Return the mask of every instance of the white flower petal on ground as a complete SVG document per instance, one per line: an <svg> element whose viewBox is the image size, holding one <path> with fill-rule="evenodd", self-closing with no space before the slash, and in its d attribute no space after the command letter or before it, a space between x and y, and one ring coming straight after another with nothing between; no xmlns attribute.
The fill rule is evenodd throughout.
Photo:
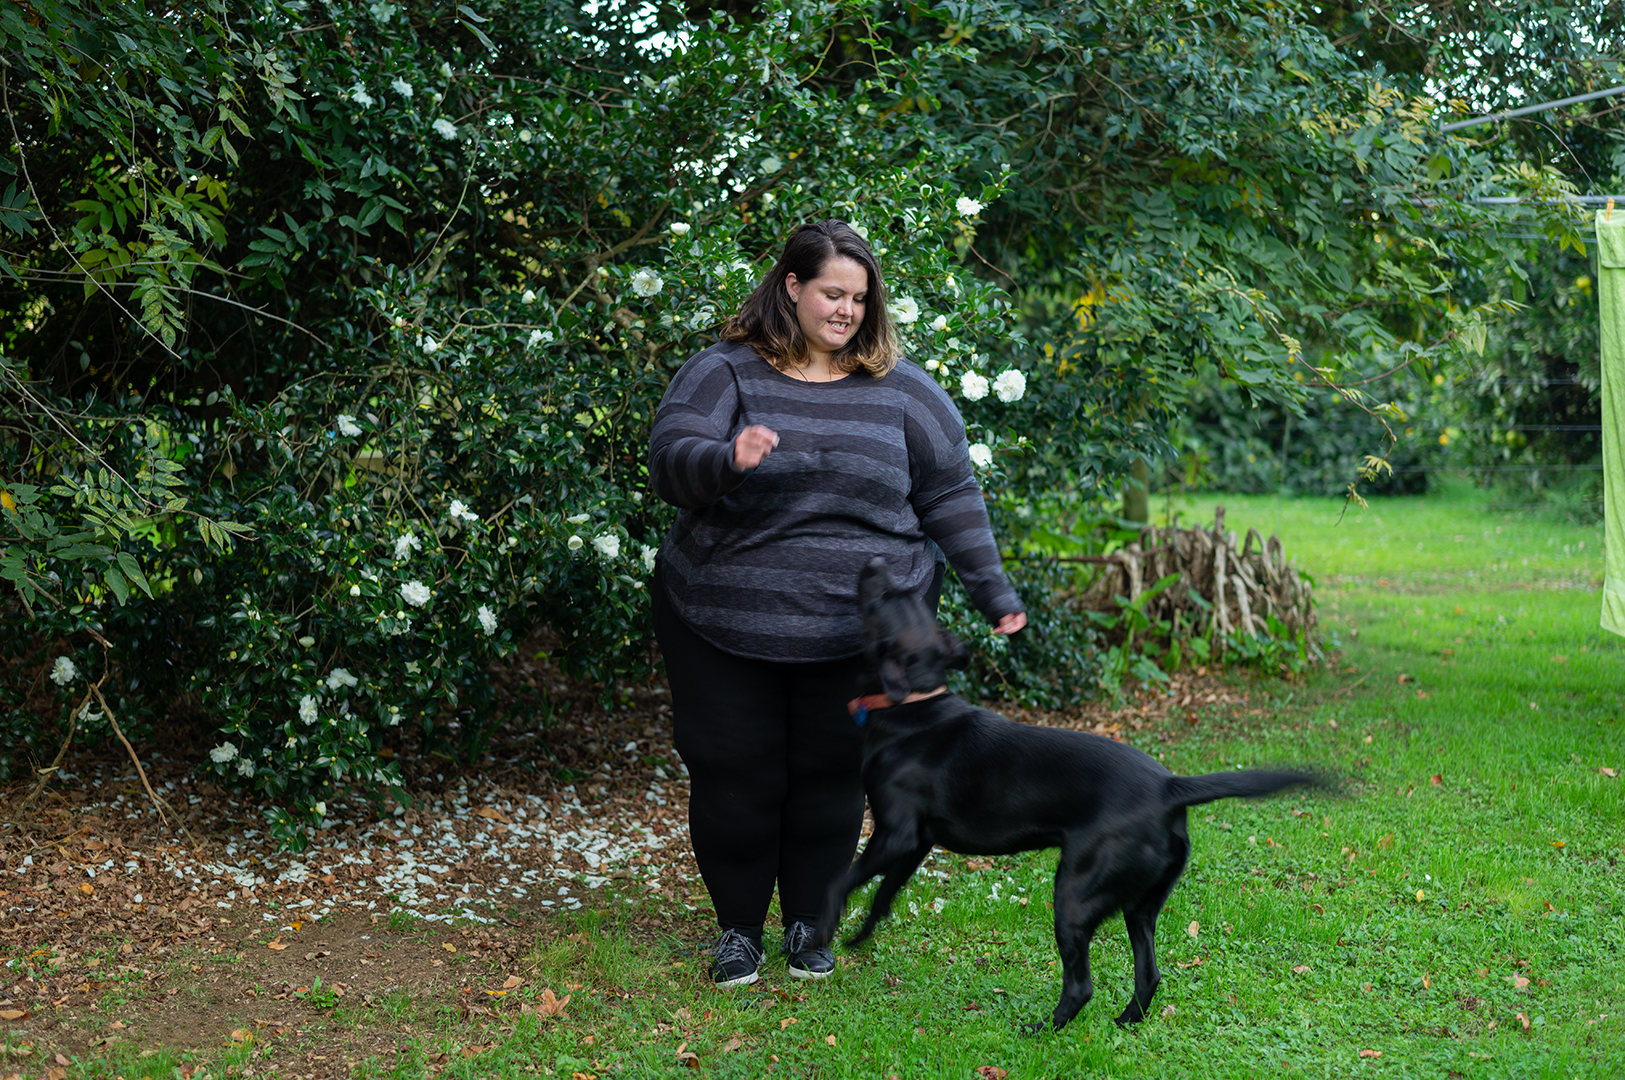
<svg viewBox="0 0 1625 1080"><path fill-rule="evenodd" d="M430 601L432 595L431 590L424 584L416 580L412 580L402 584L398 589L404 601L414 607L422 607Z"/></svg>
<svg viewBox="0 0 1625 1080"><path fill-rule="evenodd" d="M412 85L401 78L397 77L392 80L391 86L394 91L410 101L414 93Z"/></svg>
<svg viewBox="0 0 1625 1080"><path fill-rule="evenodd" d="M315 697L307 694L302 697L299 707L299 717L307 725L315 723L317 716L317 703Z"/></svg>
<svg viewBox="0 0 1625 1080"><path fill-rule="evenodd" d="M363 107L372 107L375 103L375 99L367 92L362 84L358 83L350 89L349 94L352 101Z"/></svg>
<svg viewBox="0 0 1625 1080"><path fill-rule="evenodd" d="M966 399L972 401L979 401L986 397L989 391L989 381L983 376L973 371L967 371L961 377L961 392Z"/></svg>
<svg viewBox="0 0 1625 1080"><path fill-rule="evenodd" d="M920 316L920 309L917 301L910 297L898 297L893 306L894 316L898 322L906 325L916 322Z"/></svg>
<svg viewBox="0 0 1625 1080"><path fill-rule="evenodd" d="M343 667L336 667L327 675L326 684L330 690L335 690L341 687L355 687L360 681Z"/></svg>
<svg viewBox="0 0 1625 1080"><path fill-rule="evenodd" d="M395 541L394 554L396 562L408 562L414 550L421 550L421 543L412 532L406 532Z"/></svg>
<svg viewBox="0 0 1625 1080"><path fill-rule="evenodd" d="M640 555L646 571L652 573L655 567L657 553L657 549L648 545L641 545Z"/></svg>
<svg viewBox="0 0 1625 1080"><path fill-rule="evenodd" d="M611 559L618 557L620 550L620 537L615 534L604 534L594 538L592 542L594 547L604 556Z"/></svg>
<svg viewBox="0 0 1625 1080"><path fill-rule="evenodd" d="M584 546L584 542L578 535L573 535L568 538L566 546L570 552L577 552Z"/></svg>
<svg viewBox="0 0 1625 1080"><path fill-rule="evenodd" d="M956 201L956 208L959 214L966 217L972 217L979 213L985 206L981 203L968 197L960 196Z"/></svg>
<svg viewBox="0 0 1625 1080"><path fill-rule="evenodd" d="M970 445L968 449L969 458L976 467L986 469L990 467L993 461L993 451L987 444L979 442Z"/></svg>
<svg viewBox="0 0 1625 1080"><path fill-rule="evenodd" d="M455 140L458 136L458 131L456 126L446 118L442 117L436 119L431 126L436 133L449 140Z"/></svg>
<svg viewBox="0 0 1625 1080"><path fill-rule="evenodd" d="M348 414L339 414L336 418L336 425L341 435L348 437L355 437L362 434L362 429L357 425L355 416Z"/></svg>
<svg viewBox="0 0 1625 1080"><path fill-rule="evenodd" d="M494 635L498 627L497 617L490 607L482 604L477 610L476 615L486 635L490 636Z"/></svg>
<svg viewBox="0 0 1625 1080"><path fill-rule="evenodd" d="M638 297L647 298L658 294L663 288L663 280L657 272L647 268L643 268L635 272L630 279L631 289Z"/></svg>
<svg viewBox="0 0 1625 1080"><path fill-rule="evenodd" d="M209 755L214 762L223 764L238 756L238 749L234 744L228 741L210 750Z"/></svg>
<svg viewBox="0 0 1625 1080"><path fill-rule="evenodd" d="M65 686L78 677L78 671L76 666L68 656L60 656L55 659L49 678L59 686Z"/></svg>
<svg viewBox="0 0 1625 1080"><path fill-rule="evenodd" d="M993 384L993 388L1000 401L1007 403L1018 401L1025 395L1026 381L1024 373L1015 369L1008 369L998 375Z"/></svg>

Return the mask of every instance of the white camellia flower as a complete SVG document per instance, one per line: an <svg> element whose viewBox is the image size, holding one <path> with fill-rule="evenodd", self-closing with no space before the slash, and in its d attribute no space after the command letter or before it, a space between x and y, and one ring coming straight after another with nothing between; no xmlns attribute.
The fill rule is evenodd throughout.
<svg viewBox="0 0 1625 1080"><path fill-rule="evenodd" d="M349 591L349 595L353 597L359 597L361 593L360 585L352 584Z"/></svg>
<svg viewBox="0 0 1625 1080"><path fill-rule="evenodd" d="M988 394L990 385L988 380L983 376L973 371L966 371L961 377L961 392L966 399L972 401L982 400Z"/></svg>
<svg viewBox="0 0 1625 1080"><path fill-rule="evenodd" d="M364 107L370 107L375 104L375 99L367 92L362 84L358 83L349 90L350 99L356 103Z"/></svg>
<svg viewBox="0 0 1625 1080"><path fill-rule="evenodd" d="M533 290L527 289L521 296L521 303L528 305L533 304L536 299L536 295Z"/></svg>
<svg viewBox="0 0 1625 1080"><path fill-rule="evenodd" d="M362 429L357 425L355 416L348 414L339 414L336 418L336 425L341 435L348 437L355 437L362 434Z"/></svg>
<svg viewBox="0 0 1625 1080"><path fill-rule="evenodd" d="M534 136L530 129L521 129L518 134L518 136L521 142L527 144L531 142Z"/></svg>
<svg viewBox="0 0 1625 1080"><path fill-rule="evenodd" d="M527 348L534 348L539 345L551 343L554 337L552 330L533 329L530 334L527 340Z"/></svg>
<svg viewBox="0 0 1625 1080"><path fill-rule="evenodd" d="M240 775L246 778L251 778L255 775L256 769L252 761L245 757L238 758L237 770Z"/></svg>
<svg viewBox="0 0 1625 1080"><path fill-rule="evenodd" d="M1008 369L997 376L993 384L993 389L1000 401L1007 403L1018 401L1024 396L1026 385L1025 374L1015 369Z"/></svg>
<svg viewBox="0 0 1625 1080"><path fill-rule="evenodd" d="M584 542L578 535L571 535L567 541L567 547L570 552L577 552L584 546Z"/></svg>
<svg viewBox="0 0 1625 1080"><path fill-rule="evenodd" d="M442 79L451 80L454 76L453 69L448 61L443 61L439 69Z"/></svg>
<svg viewBox="0 0 1625 1080"><path fill-rule="evenodd" d="M674 222L669 226L669 230L672 235L678 237L686 236L690 232L691 228L690 223L684 222Z"/></svg>
<svg viewBox="0 0 1625 1080"><path fill-rule="evenodd" d="M411 84L398 77L392 80L391 87L399 94L410 101L414 92Z"/></svg>
<svg viewBox="0 0 1625 1080"><path fill-rule="evenodd" d="M431 126L436 133L449 140L455 140L458 136L457 127L451 122L442 116L436 119Z"/></svg>
<svg viewBox="0 0 1625 1080"><path fill-rule="evenodd" d="M959 214L966 217L971 217L976 215L984 208L983 204L973 199L961 195L956 201L956 208Z"/></svg>
<svg viewBox="0 0 1625 1080"><path fill-rule="evenodd" d="M632 290L638 297L647 298L657 294L663 289L663 281L659 274L650 269L644 268L635 272L630 280Z"/></svg>
<svg viewBox="0 0 1625 1080"><path fill-rule="evenodd" d="M592 542L594 547L604 556L611 559L618 557L620 550L620 537L615 534L604 534L594 538Z"/></svg>
<svg viewBox="0 0 1625 1080"><path fill-rule="evenodd" d="M355 687L360 681L343 667L336 667L327 675L326 684L330 690L336 690L342 687Z"/></svg>
<svg viewBox="0 0 1625 1080"><path fill-rule="evenodd" d="M238 749L234 744L228 741L210 750L209 755L214 762L223 764L230 761L238 755Z"/></svg>
<svg viewBox="0 0 1625 1080"><path fill-rule="evenodd" d="M990 467L993 461L993 451L987 444L979 442L970 445L968 449L969 458L976 467L986 469Z"/></svg>
<svg viewBox="0 0 1625 1080"><path fill-rule="evenodd" d="M868 241L868 230L866 226L861 223L854 222L849 225L863 240Z"/></svg>
<svg viewBox="0 0 1625 1080"><path fill-rule="evenodd" d="M770 155L763 159L761 166L763 173L767 175L775 174L783 168L783 160L776 155Z"/></svg>
<svg viewBox="0 0 1625 1080"><path fill-rule="evenodd" d="M406 532L395 541L394 552L395 560L399 562L405 562L410 560L413 551L421 549L421 543L412 532Z"/></svg>
<svg viewBox="0 0 1625 1080"><path fill-rule="evenodd" d="M640 555L644 566L647 572L653 572L656 561L657 549L648 545L641 545Z"/></svg>
<svg viewBox="0 0 1625 1080"><path fill-rule="evenodd" d="M924 366L927 371L935 372L941 368L941 362L935 359L930 359L925 362Z"/></svg>
<svg viewBox="0 0 1625 1080"><path fill-rule="evenodd" d="M429 588L417 580L413 580L400 585L399 590L402 597L406 602L414 607L423 607L430 599L432 594Z"/></svg>
<svg viewBox="0 0 1625 1080"><path fill-rule="evenodd" d="M938 314L929 325L931 330L935 332L940 332L945 329L948 323L948 317L944 314Z"/></svg>
<svg viewBox="0 0 1625 1080"><path fill-rule="evenodd" d="M314 807L315 812L318 817L325 817L327 812L327 807L325 801L318 800L314 803Z"/></svg>
<svg viewBox="0 0 1625 1080"><path fill-rule="evenodd" d="M920 318L920 309L918 303L913 298L904 296L897 298L893 305L893 309L896 320L903 324L912 324Z"/></svg>
<svg viewBox="0 0 1625 1080"><path fill-rule="evenodd" d="M78 671L76 666L68 656L60 656L55 659L49 678L59 686L65 686L78 677Z"/></svg>
<svg viewBox="0 0 1625 1080"><path fill-rule="evenodd" d="M302 697L299 707L299 716L306 725L313 724L317 718L317 702L313 696L308 694Z"/></svg>
<svg viewBox="0 0 1625 1080"><path fill-rule="evenodd" d="M490 607L486 605L480 605L476 613L478 619L486 635L490 636L494 635L498 627L497 617Z"/></svg>
<svg viewBox="0 0 1625 1080"><path fill-rule="evenodd" d="M479 516L468 509L460 499L453 499L448 512L451 518L475 524L481 520Z"/></svg>
<svg viewBox="0 0 1625 1080"><path fill-rule="evenodd" d="M579 525L589 521L589 515L585 513L580 513L566 518L567 523L573 525Z"/></svg>
<svg viewBox="0 0 1625 1080"><path fill-rule="evenodd" d="M431 338L423 340L422 350L427 354L432 354L438 351L442 347L440 343Z"/></svg>

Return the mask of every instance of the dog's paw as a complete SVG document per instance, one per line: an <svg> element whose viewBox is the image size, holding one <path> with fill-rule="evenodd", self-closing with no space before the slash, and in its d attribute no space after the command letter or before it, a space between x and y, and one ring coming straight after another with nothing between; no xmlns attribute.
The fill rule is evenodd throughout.
<svg viewBox="0 0 1625 1080"><path fill-rule="evenodd" d="M1050 1021L1043 1019L1027 1022L1020 1024L1020 1030L1022 1034L1030 1036L1035 1036L1043 1034L1050 1029Z"/></svg>

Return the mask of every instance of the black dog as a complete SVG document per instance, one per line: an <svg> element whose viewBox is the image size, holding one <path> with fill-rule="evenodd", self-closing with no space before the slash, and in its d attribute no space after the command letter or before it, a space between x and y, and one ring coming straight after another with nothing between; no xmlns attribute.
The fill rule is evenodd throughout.
<svg viewBox="0 0 1625 1080"><path fill-rule="evenodd" d="M864 925L846 945L862 943L887 914L896 895L935 844L961 854L1000 855L1050 847L1062 849L1054 886L1055 935L1063 967L1063 992L1051 1019L1056 1031L1073 1019L1093 995L1088 946L1101 921L1122 910L1136 961L1134 994L1116 1022L1129 1024L1143 1019L1160 980L1153 943L1157 918L1186 864L1190 848L1185 808L1226 797L1267 795L1288 787L1321 782L1307 773L1255 771L1177 777L1144 752L1096 735L1018 724L945 691L945 669L967 664L965 647L939 627L919 599L896 590L888 566L877 556L861 572L859 592L870 688L885 691L853 701L855 716L867 705L862 776L875 824L870 842L848 872L834 884L817 935L821 945L833 939L847 896L876 875L884 875Z"/></svg>

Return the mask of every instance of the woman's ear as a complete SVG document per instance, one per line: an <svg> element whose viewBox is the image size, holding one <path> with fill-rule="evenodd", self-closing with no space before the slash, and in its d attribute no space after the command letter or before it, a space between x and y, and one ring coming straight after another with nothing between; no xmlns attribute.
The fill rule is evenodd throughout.
<svg viewBox="0 0 1625 1080"><path fill-rule="evenodd" d="M801 284L794 273L787 273L784 280L785 289L793 304L799 302L799 294L801 290Z"/></svg>

